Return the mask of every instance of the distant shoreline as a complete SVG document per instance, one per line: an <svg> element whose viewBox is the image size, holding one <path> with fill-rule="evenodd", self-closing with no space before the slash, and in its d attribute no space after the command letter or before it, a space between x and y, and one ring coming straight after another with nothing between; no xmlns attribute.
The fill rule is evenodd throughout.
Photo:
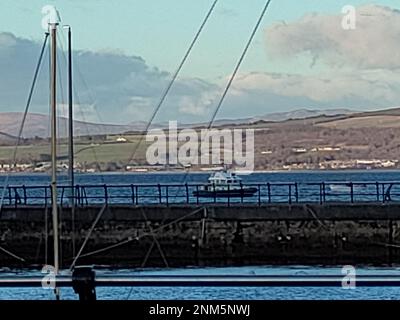
<svg viewBox="0 0 400 320"><path fill-rule="evenodd" d="M380 168L378 169L353 169L331 169L289 170L254 170L251 174L263 173L278 174L307 173L342 173L346 172L351 173L357 173L380 172L400 172L400 169L395 169L391 168L385 169ZM195 171L167 170L161 170L159 171L155 170L153 171L120 171L86 172L75 172L75 175L132 175L155 174L208 174L216 170L202 171L197 170ZM38 175L46 176L50 173L43 172L0 172L0 176L15 175L23 176L30 175L40 176ZM60 176L67 175L67 172L60 172L59 174ZM243 175L249 175L248 173Z"/></svg>

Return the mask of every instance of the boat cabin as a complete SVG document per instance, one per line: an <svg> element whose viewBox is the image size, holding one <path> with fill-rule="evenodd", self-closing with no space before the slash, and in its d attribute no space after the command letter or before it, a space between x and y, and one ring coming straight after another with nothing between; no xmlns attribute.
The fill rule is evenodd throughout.
<svg viewBox="0 0 400 320"><path fill-rule="evenodd" d="M207 190L215 190L213 189L225 190L239 188L241 187L242 179L236 175L237 174L228 170L227 170L215 172L208 178L208 182L204 189Z"/></svg>

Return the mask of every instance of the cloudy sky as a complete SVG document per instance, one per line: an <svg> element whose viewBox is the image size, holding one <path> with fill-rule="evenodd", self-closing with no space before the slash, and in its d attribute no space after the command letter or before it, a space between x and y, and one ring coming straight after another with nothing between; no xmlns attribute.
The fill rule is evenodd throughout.
<svg viewBox="0 0 400 320"><path fill-rule="evenodd" d="M41 24L43 5L55 5L60 12L62 23L71 25L74 33L75 91L75 109L77 118L98 122L123 123L148 120L161 95L210 6L214 0L120 0L116 1L96 0L29 0L0 0L0 112L22 111L44 34ZM234 83L217 118L243 118L302 108L317 109L347 108L358 110L370 110L400 106L400 2L396 0L367 1L335 0L274 0L266 15ZM155 121L201 122L209 119L266 0L219 0L215 10ZM48 70L46 62L41 72L31 111L48 114ZM66 90L65 54L61 51L66 47L64 31L59 30L59 76L59 109L61 114L65 113ZM344 15L342 10L347 4L356 7L355 30L345 30L342 26Z"/></svg>

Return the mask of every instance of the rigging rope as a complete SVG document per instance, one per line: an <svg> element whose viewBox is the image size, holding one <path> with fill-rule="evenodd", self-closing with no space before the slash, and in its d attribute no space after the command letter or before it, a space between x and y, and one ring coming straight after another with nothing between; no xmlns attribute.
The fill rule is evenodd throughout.
<svg viewBox="0 0 400 320"><path fill-rule="evenodd" d="M99 113L96 107L96 102L91 94L91 90L87 84L83 75L79 67L78 60L73 58L73 68L77 71L76 74L78 76L88 95L89 103L92 107L93 106L100 123L104 123L103 122ZM101 166L95 149L97 145L92 144L88 147L84 147L74 152L74 156L80 152L86 149L90 149L93 155L94 161L96 168L100 171ZM91 137L92 135L89 130L86 117L82 108L77 108L77 111L82 119L82 123L84 127L87 137ZM73 88L73 94L75 98L75 102L73 106L74 110L74 115L76 110L75 106L82 106L81 102L84 100L81 100L75 85L74 83ZM65 41L67 41L63 33L60 33L61 37L60 45L64 48ZM65 63L67 62L67 58L65 54L65 50L63 49L61 52ZM100 179L102 184L105 184L104 176L100 173ZM99 143L100 146L104 143ZM102 125L104 129L105 125ZM105 130L102 131L106 132Z"/></svg>
<svg viewBox="0 0 400 320"><path fill-rule="evenodd" d="M239 59L231 76L215 109L207 128L210 129L220 109L241 65L256 34L272 0L267 0L262 11ZM166 90L146 127L146 129L140 139L128 163L132 160L135 155L137 149L143 139L144 136L147 132L154 118L161 106L173 84L178 74L196 41L213 10L218 0L215 0L213 4L196 36L179 67ZM187 217L195 214L204 208L200 208L169 223L163 225L147 234L145 233L135 238L129 237L124 240L112 245L80 255L82 258L113 249L131 242L135 240L139 240L147 235L154 236L159 231L172 224L179 222ZM188 173L187 171L185 174L185 180Z"/></svg>
<svg viewBox="0 0 400 320"><path fill-rule="evenodd" d="M100 165L99 158L96 151L97 144L93 143L92 142L89 146L80 148L74 152L74 156L85 150L90 150L92 153L94 160L95 163L98 169L100 169ZM84 113L82 109L78 107L78 111L82 119L82 123L84 124L84 128L86 132L86 137L91 137L91 135L88 127L86 118ZM78 92L75 87L73 87L74 97L75 97L76 105L81 105L81 101ZM100 179L102 184L105 184L105 180L103 174L100 174ZM84 132L83 134L80 130L79 132L78 139L82 139L83 136L84 138Z"/></svg>
<svg viewBox="0 0 400 320"><path fill-rule="evenodd" d="M267 0L255 25L241 55L228 82L218 103L208 124L207 129L210 130L220 109L233 82L247 53L254 38L268 9L270 4L272 0ZM209 139L207 134L203 136L199 146L201 146L206 139ZM186 181L190 168L183 176L182 183Z"/></svg>
<svg viewBox="0 0 400 320"><path fill-rule="evenodd" d="M1 251L10 256L22 262L25 262L25 258L24 260L22 257L20 257L6 249L2 247L0 247L0 251Z"/></svg>
<svg viewBox="0 0 400 320"><path fill-rule="evenodd" d="M267 0L266 4L265 4L261 13L247 43L231 76L227 84L218 104L214 112L207 128L209 129L211 128L216 117L219 111L232 84L240 67L255 36L270 4L272 0Z"/></svg>
<svg viewBox="0 0 400 320"><path fill-rule="evenodd" d="M16 167L17 157L17 152L22 136L23 129L25 124L28 112L31 102L38 75L39 75L40 68L45 50L49 34L46 31L44 41L42 46L37 64L35 70L31 87L29 93L21 123L18 132L17 139L15 144L11 162L12 163L12 167ZM8 183L11 171L10 170L6 176L4 184L2 190L0 201L0 214L3 207L4 198L8 187Z"/></svg>
<svg viewBox="0 0 400 320"><path fill-rule="evenodd" d="M152 226L151 228L151 224L149 224L149 229L151 234L153 238L153 240L152 244L149 248L141 267L144 268L151 253L153 249L154 245L156 245L162 258L166 268L169 268L169 265L166 257L161 247L160 243L157 238L155 233L154 232ZM143 207L142 206L140 209L142 216L145 220L145 223L148 223L149 221L145 212L144 211ZM162 223L164 223L165 219L164 218Z"/></svg>
<svg viewBox="0 0 400 320"><path fill-rule="evenodd" d="M194 210L189 213L182 216L166 224L164 224L158 227L153 229L152 232L145 232L140 235L136 237L129 236L126 239L114 244L80 255L81 258L90 256L103 252L122 246L133 241L137 241L143 238L149 236L153 236L151 235L156 234L160 231L187 218L196 214L202 210L204 210L204 207L201 207Z"/></svg>
<svg viewBox="0 0 400 320"><path fill-rule="evenodd" d="M61 60L60 54L57 54L57 65L59 66L57 69L58 76L59 82L58 80L59 89L57 92L60 99L61 104L62 108L58 108L57 113L57 138L58 138L57 142L57 146L60 154L64 155L65 150L63 150L63 146L65 146L65 142L60 139L68 135L67 124L66 118L64 114L66 110L65 106L66 106L64 95L63 76L64 76L62 67L61 62L65 63L65 59ZM64 48L61 41L57 42L57 46L59 49L56 53L64 52ZM61 176L61 180L67 180L69 176ZM61 34L57 30L57 35ZM66 134L62 135L64 131Z"/></svg>
<svg viewBox="0 0 400 320"><path fill-rule="evenodd" d="M78 252L70 266L69 270L72 270L74 267L81 254L87 243L93 231L104 212L107 208L107 205L106 202L98 213L89 230L87 233L83 243L82 244Z"/></svg>
<svg viewBox="0 0 400 320"><path fill-rule="evenodd" d="M134 149L127 163L128 164L133 160L139 147L148 131L153 121L160 109L171 89L177 78L185 63L196 43L215 8L215 7L219 0L214 0L210 8L200 26L195 36L189 46L183 58L177 68L161 97L148 122L143 132L134 148Z"/></svg>

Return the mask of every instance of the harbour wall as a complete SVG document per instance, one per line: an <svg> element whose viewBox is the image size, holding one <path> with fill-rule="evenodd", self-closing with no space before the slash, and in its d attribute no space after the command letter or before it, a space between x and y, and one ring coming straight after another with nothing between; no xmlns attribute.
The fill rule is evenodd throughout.
<svg viewBox="0 0 400 320"><path fill-rule="evenodd" d="M124 267L232 266L239 265L281 265L292 264L313 265L320 264L324 265L363 264L379 265L396 264L400 262L400 204L363 203L351 204L280 204L258 205L238 204L229 206L219 205L176 205L172 206L158 205L137 206L127 205L94 206L76 207L72 212L71 208L60 208L60 249L63 267L69 267L91 229L93 229L77 263ZM2 207L0 219L0 262L2 266L15 267L29 267L52 263L53 250L51 216L51 208L40 206Z"/></svg>

